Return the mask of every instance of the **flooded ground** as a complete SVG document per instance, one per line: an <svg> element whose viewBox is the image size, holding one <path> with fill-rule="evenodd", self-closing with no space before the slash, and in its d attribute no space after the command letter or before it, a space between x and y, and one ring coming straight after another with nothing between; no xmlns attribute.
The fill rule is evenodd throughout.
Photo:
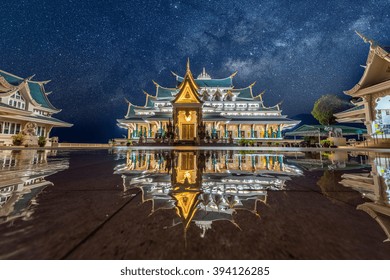
<svg viewBox="0 0 390 280"><path fill-rule="evenodd" d="M178 151L172 150L145 151L123 150L73 151L0 151L0 259L390 259L390 253L390 223L389 189L390 183L390 154L350 152L346 151L314 153L293 152L207 151Z"/></svg>

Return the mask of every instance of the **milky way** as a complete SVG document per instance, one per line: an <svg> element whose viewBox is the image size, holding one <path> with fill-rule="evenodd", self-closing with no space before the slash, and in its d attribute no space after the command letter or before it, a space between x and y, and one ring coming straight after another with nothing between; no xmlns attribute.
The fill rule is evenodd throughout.
<svg viewBox="0 0 390 280"><path fill-rule="evenodd" d="M382 1L240 1L236 0L226 1L96 1L74 0L65 1L33 0L26 1L3 0L0 6L1 54L1 69L25 77L35 74L35 80L53 80L46 86L53 104L63 110L57 117L75 124L73 128L55 130L54 134L64 141L80 141L103 142L126 133L116 126L116 119L124 116L126 109L125 97L136 104L143 105L144 99L142 89L154 94L153 79L164 86L175 87L175 80L170 70L183 75L187 56L191 61L191 68L196 76L204 66L212 77L223 78L238 70L234 79L236 87L246 86L255 81L254 94L267 90L264 97L266 105L273 105L283 100L283 112L292 117L297 114L310 112L314 102L321 94L334 93L343 96L342 91L350 89L361 77L369 47L354 33L355 29L383 45L390 45L390 1Z"/></svg>

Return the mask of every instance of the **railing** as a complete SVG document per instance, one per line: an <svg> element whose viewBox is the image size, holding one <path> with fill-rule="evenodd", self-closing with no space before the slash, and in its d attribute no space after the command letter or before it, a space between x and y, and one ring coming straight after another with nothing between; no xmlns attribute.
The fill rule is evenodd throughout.
<svg viewBox="0 0 390 280"><path fill-rule="evenodd" d="M65 148L74 147L96 147L107 148L111 146L109 144L91 143L58 143L58 147L67 147Z"/></svg>

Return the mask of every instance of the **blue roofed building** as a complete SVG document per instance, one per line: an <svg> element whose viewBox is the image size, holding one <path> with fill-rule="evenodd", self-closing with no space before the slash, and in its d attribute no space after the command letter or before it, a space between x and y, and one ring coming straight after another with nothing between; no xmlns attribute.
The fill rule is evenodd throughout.
<svg viewBox="0 0 390 280"><path fill-rule="evenodd" d="M123 119L117 120L117 125L128 130L128 139L138 139L142 137L156 140L163 136L172 137L175 143L182 142L192 142L199 144L205 139L209 138L220 142L228 139L234 141L245 139L257 141L266 141L283 139L282 130L294 127L300 122L290 119L283 115L279 104L269 107L265 106L263 100L263 92L257 95L252 94L255 82L244 88L234 88L233 78L237 72L225 78L215 79L208 74L205 69L194 79L188 61L185 75L181 76L173 73L176 79L176 85L172 87L165 87L153 81L157 89L153 96L145 92L146 100L143 106L134 105L129 100L127 113Z"/></svg>
<svg viewBox="0 0 390 280"><path fill-rule="evenodd" d="M73 125L53 117L53 115L61 111L57 108L49 101L48 96L51 92L46 92L44 85L50 81L32 81L33 76L26 78L22 78L10 73L0 70L0 145L7 145L12 144L12 136L21 133L30 138L37 138L42 136L49 140L50 134L53 127L70 127Z"/></svg>

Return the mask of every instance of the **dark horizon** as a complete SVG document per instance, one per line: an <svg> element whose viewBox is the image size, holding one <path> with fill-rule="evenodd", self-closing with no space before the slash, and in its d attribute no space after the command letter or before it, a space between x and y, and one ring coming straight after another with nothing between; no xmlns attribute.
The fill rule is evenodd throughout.
<svg viewBox="0 0 390 280"><path fill-rule="evenodd" d="M270 106L283 100L282 109L290 117L310 113L314 103L321 95L332 93L349 100L342 92L353 87L360 79L370 46L355 34L355 29L382 45L390 45L390 37L385 33L390 23L390 3L386 1L326 1L225 1L221 3L206 1L77 1L15 1L5 0L0 9L3 13L0 20L3 39L0 43L3 58L0 69L25 78L36 73L34 80L51 80L45 89L53 92L49 97L54 105L63 111L53 117L75 124L72 128L53 129L52 136L59 136L61 142L97 142L106 143L108 139L125 135L126 131L116 126L116 119L123 118L127 109L125 98L138 105L143 105L145 96L141 90L154 94L153 79L163 86L175 87L175 77L170 73L184 74L186 61L189 56L193 73L196 77L203 68L214 78L223 78L238 70L234 80L236 87L245 87L255 81L254 95L266 90L264 97L265 105Z"/></svg>

